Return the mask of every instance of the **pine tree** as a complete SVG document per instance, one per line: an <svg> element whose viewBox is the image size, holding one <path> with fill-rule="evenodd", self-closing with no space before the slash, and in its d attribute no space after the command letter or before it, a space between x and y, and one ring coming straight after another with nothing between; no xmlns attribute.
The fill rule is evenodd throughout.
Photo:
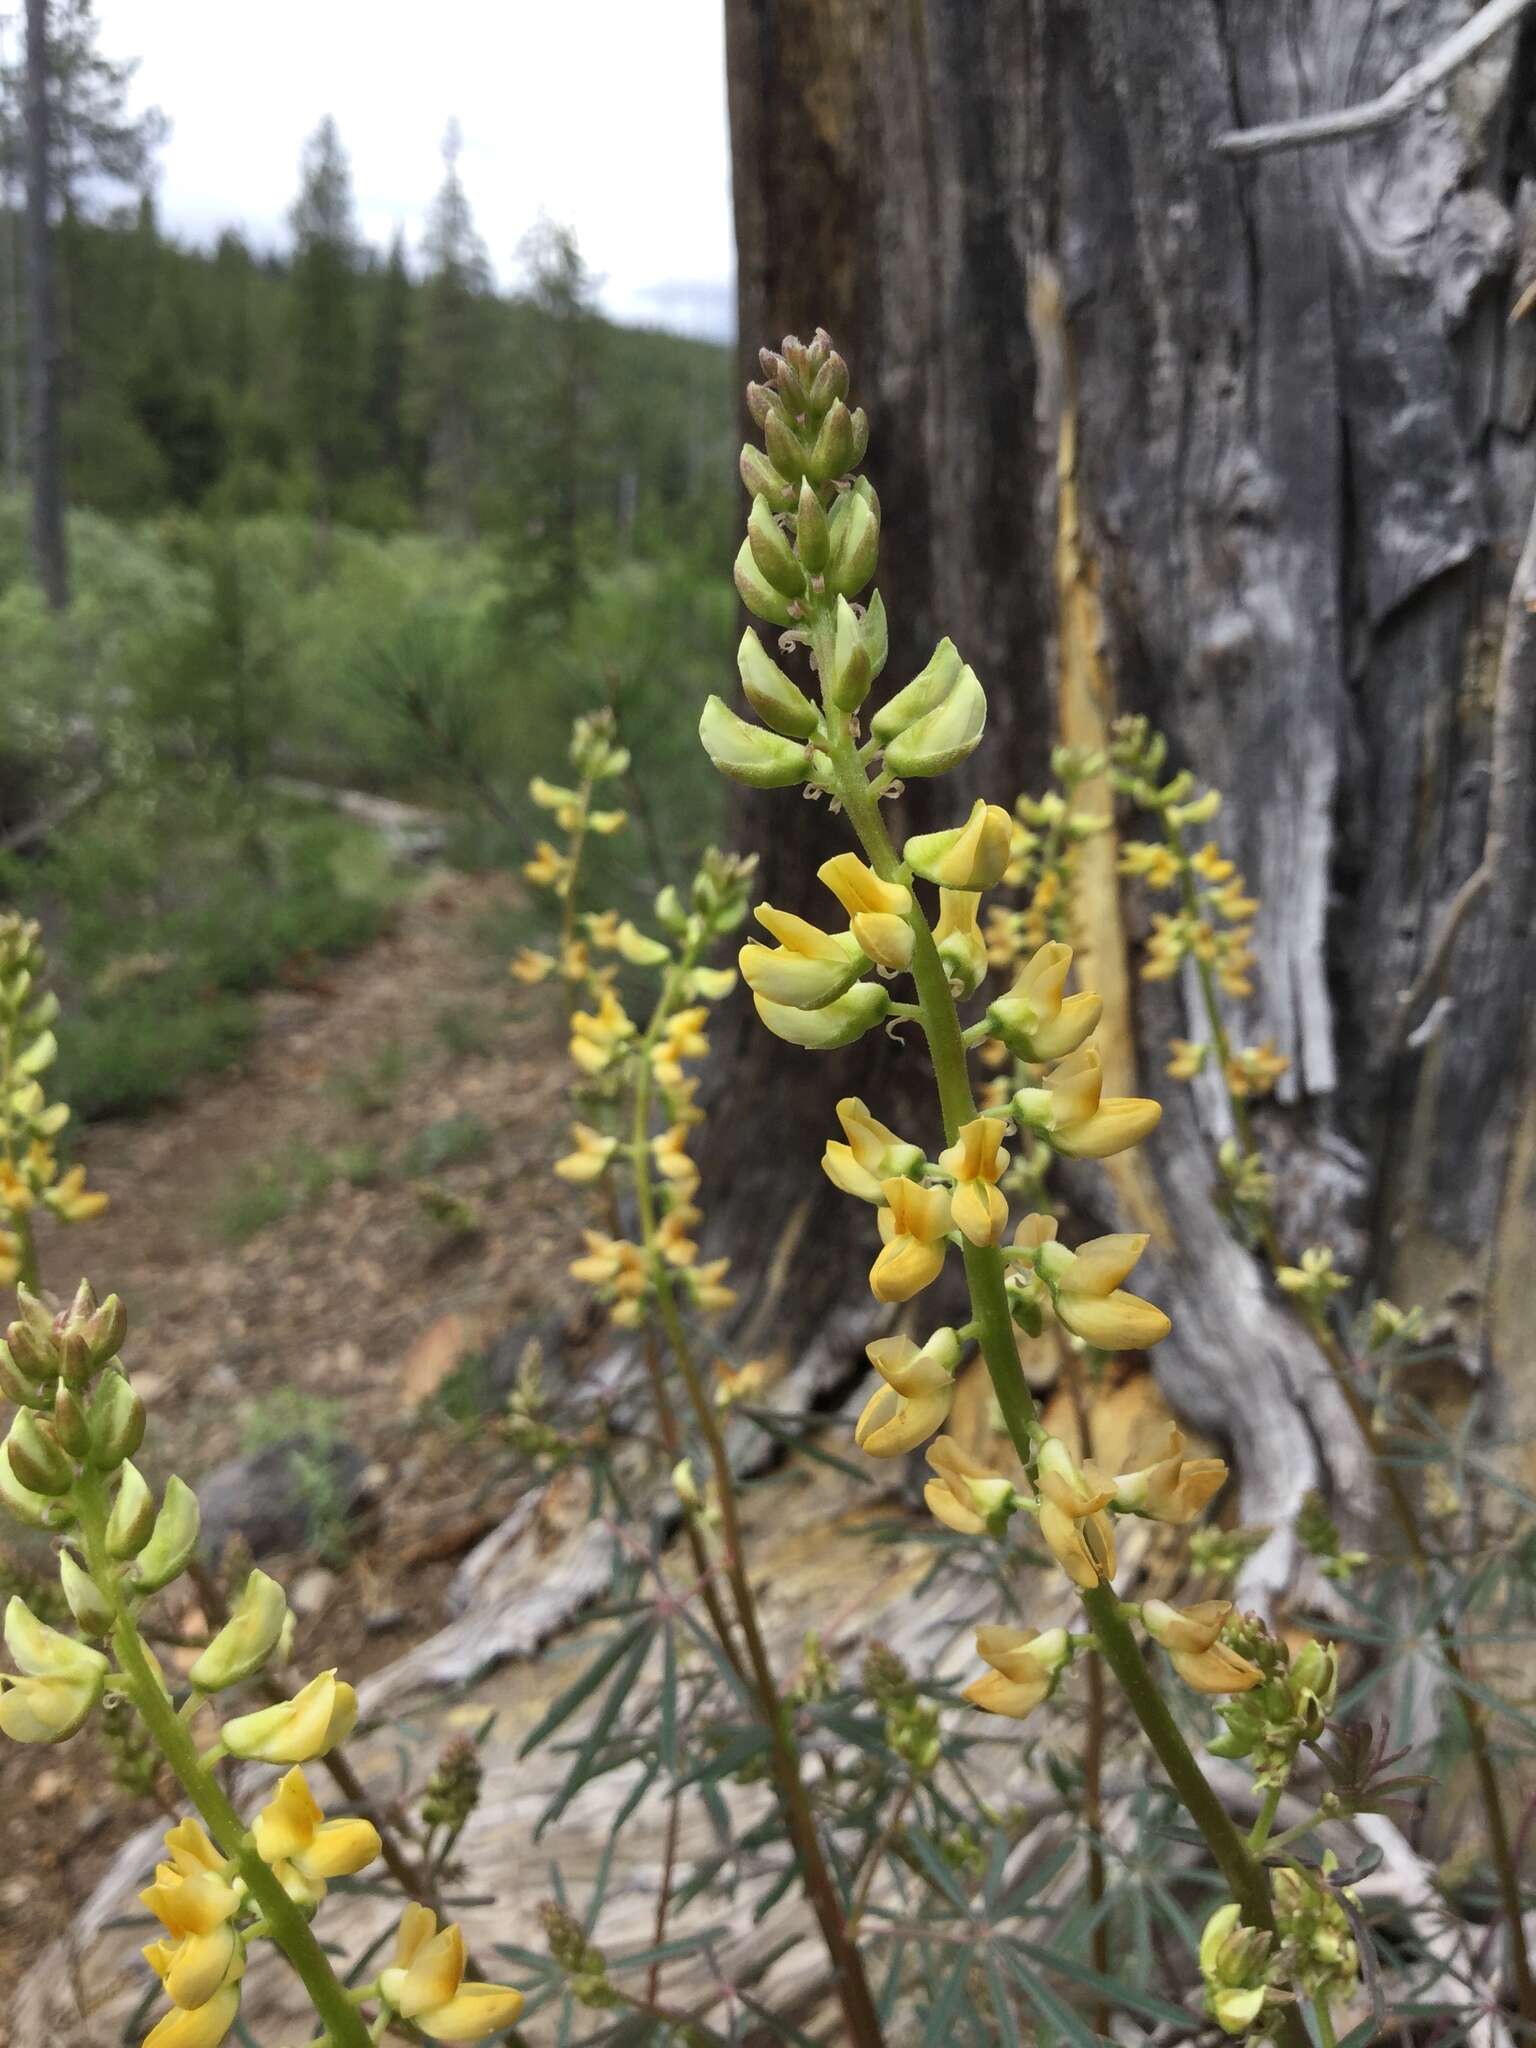
<svg viewBox="0 0 1536 2048"><path fill-rule="evenodd" d="M430 490L445 524L464 534L473 534L482 473L490 363L490 337L487 320L491 289L489 263L457 168L462 139L454 122L444 140L445 177L430 214L424 248L426 275L423 328L418 383L420 414L428 452Z"/></svg>
<svg viewBox="0 0 1536 2048"><path fill-rule="evenodd" d="M295 363L293 394L297 440L312 465L320 515L327 522L335 515L338 493L358 472L362 440L361 397L357 295L359 251L349 167L334 120L326 116L306 146L302 162L302 188L292 215L295 244L292 272Z"/></svg>
<svg viewBox="0 0 1536 2048"><path fill-rule="evenodd" d="M412 504L420 495L420 461L417 445L406 419L412 301L412 287L406 264L403 235L396 231L377 291L372 333L365 417L375 456L386 472L398 481Z"/></svg>

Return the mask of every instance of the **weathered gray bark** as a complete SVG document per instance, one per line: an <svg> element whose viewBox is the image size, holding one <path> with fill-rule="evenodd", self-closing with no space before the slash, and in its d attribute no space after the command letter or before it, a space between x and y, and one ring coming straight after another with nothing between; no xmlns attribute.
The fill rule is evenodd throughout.
<svg viewBox="0 0 1536 2048"><path fill-rule="evenodd" d="M54 288L49 88L50 75L47 0L26 0L26 134L28 350L32 502L32 541L35 570L49 605L57 611L68 605L69 583L64 516L65 495L59 376L59 345Z"/></svg>
<svg viewBox="0 0 1536 2048"><path fill-rule="evenodd" d="M1536 479L1536 333L1505 321L1528 266L1516 248L1536 190L1536 37L1509 33L1390 132L1234 167L1210 148L1219 131L1372 96L1467 16L1459 0L1275 8L1268 0L727 0L744 370L760 341L825 323L852 361L889 533L878 579L891 615L898 680L948 631L989 686L993 724L973 768L994 796L1038 780L1064 669L1088 678L1064 711L1078 732L1115 709L1146 711L1227 801L1220 830L1262 899L1260 980L1243 1035L1274 1038L1294 1064L1285 1099L1261 1118L1282 1170L1282 1229L1292 1245L1330 1238L1366 1286L1427 1305L1455 1334L1467 1366L1509 1394L1536 1306L1528 1246L1533 1129L1528 949L1536 871L1530 794L1536 727L1530 662L1506 664L1502 751L1514 801L1496 876L1462 922L1430 1028L1400 1004L1483 847L1503 610ZM1142 1080L1168 1103L1145 1181L1084 1184L1085 1221L1159 1214L1157 1290L1176 1325L1156 1364L1177 1404L1233 1443L1252 1517L1283 1520L1305 1487L1356 1469L1331 1391L1212 1205L1206 1142L1218 1105L1160 1078L1168 1032L1196 1036L1182 990L1128 983ZM844 1074L775 1045L744 1021L735 1138L739 1195L763 1244L789 1148L829 1120ZM763 850L765 894L805 910L832 834L770 796L739 806L738 837ZM837 1209L818 1195L808 1240L829 1248L802 1293L814 1314L859 1285ZM1063 521L1072 515L1099 615L1064 648L1055 583ZM1100 982L1124 968L1113 921L1096 946ZM1056 481L1064 422L1075 447L1070 504ZM907 822L939 823L921 790ZM960 811L950 783L936 793L945 818Z"/></svg>

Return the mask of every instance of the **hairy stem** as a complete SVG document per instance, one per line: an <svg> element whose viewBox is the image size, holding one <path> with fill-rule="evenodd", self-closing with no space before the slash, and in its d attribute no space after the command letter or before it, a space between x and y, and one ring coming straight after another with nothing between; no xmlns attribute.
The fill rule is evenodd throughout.
<svg viewBox="0 0 1536 2048"><path fill-rule="evenodd" d="M121 1581L105 1546L108 1508L104 1484L97 1474L85 1473L77 1480L73 1496L91 1577L113 1612L112 1642L122 1683L164 1758L221 1851L233 1861L272 1938L300 1978L334 2048L369 2048L370 2032L299 1908L291 1901L274 1873L255 1852L246 1828L210 1770L202 1763L191 1735L178 1716L151 1666L140 1635L124 1600Z"/></svg>

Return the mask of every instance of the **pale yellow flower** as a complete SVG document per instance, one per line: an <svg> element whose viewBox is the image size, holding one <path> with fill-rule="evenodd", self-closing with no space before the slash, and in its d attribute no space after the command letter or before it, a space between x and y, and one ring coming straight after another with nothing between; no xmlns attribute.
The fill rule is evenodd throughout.
<svg viewBox="0 0 1536 2048"><path fill-rule="evenodd" d="M23 1743L50 1744L64 1741L79 1730L102 1693L109 1660L98 1651L38 1620L19 1596L13 1595L6 1606L3 1640L21 1675L0 1674L0 1733Z"/></svg>
<svg viewBox="0 0 1536 2048"><path fill-rule="evenodd" d="M903 846L903 859L922 879L953 889L980 893L1001 881L1010 858L1014 822L1005 810L978 797L964 826L909 838Z"/></svg>
<svg viewBox="0 0 1536 2048"><path fill-rule="evenodd" d="M1158 1522L1180 1525L1193 1521L1226 1482L1229 1470L1221 1459L1187 1459L1184 1454L1184 1438L1177 1428L1171 1426L1162 1457L1145 1467L1115 1477L1115 1507Z"/></svg>
<svg viewBox="0 0 1536 2048"><path fill-rule="evenodd" d="M158 1941L144 1952L175 2006L190 2010L207 2004L228 1980L240 1954L240 1941L234 1922L242 1902L242 1892L221 1873L204 1868L187 1875L168 1862L157 1866L155 1883L139 1894L141 1903L160 1921L170 1939Z"/></svg>
<svg viewBox="0 0 1536 2048"><path fill-rule="evenodd" d="M933 938L950 983L968 994L979 986L987 971L987 948L978 925L979 894L941 887L939 917L933 928Z"/></svg>
<svg viewBox="0 0 1536 2048"><path fill-rule="evenodd" d="M584 1122L577 1121L572 1124L573 1149L554 1162L553 1170L556 1175L569 1183L580 1185L597 1181L606 1170L617 1147L617 1138L600 1132Z"/></svg>
<svg viewBox="0 0 1536 2048"><path fill-rule="evenodd" d="M295 1767L281 1779L272 1797L257 1813L251 1828L257 1853L274 1871L290 1895L303 1904L315 1905L324 1897L329 1879L356 1874L380 1853L381 1841L375 1826L364 1818L343 1818L327 1822L301 1768Z"/></svg>
<svg viewBox="0 0 1536 2048"><path fill-rule="evenodd" d="M1058 940L1041 945L1022 969L1010 990L991 1005L987 1014L990 1027L1017 1057L1038 1063L1060 1059L1078 1049L1096 1026L1102 1013L1102 998L1088 991L1066 999L1064 991L1073 956L1071 948Z"/></svg>
<svg viewBox="0 0 1536 2048"><path fill-rule="evenodd" d="M1001 1626L983 1626L976 1630L976 1653L993 1669L964 1689L962 1697L983 1710L1020 1721L1051 1696L1074 1651L1067 1629L1059 1627L1045 1632Z"/></svg>
<svg viewBox="0 0 1536 2048"><path fill-rule="evenodd" d="M724 1284L723 1276L729 1269L730 1261L726 1256L694 1265L685 1276L694 1303L702 1312L711 1313L722 1311L734 1305L737 1299L735 1290Z"/></svg>
<svg viewBox="0 0 1536 2048"><path fill-rule="evenodd" d="M986 1533L993 1518L1007 1511L1016 1499L1012 1483L975 1458L951 1438L941 1435L930 1445L925 1457L938 1476L924 1485L925 1504L940 1522L961 1535L978 1536Z"/></svg>
<svg viewBox="0 0 1536 2048"><path fill-rule="evenodd" d="M1118 865L1121 873L1142 878L1154 889L1168 889L1178 881L1181 870L1179 858L1167 844L1129 841L1121 848Z"/></svg>
<svg viewBox="0 0 1536 2048"><path fill-rule="evenodd" d="M1210 1045L1200 1042L1194 1042L1175 1036L1169 1040L1170 1057L1165 1070L1170 1079L1190 1081L1202 1071L1210 1051Z"/></svg>
<svg viewBox="0 0 1536 2048"><path fill-rule="evenodd" d="M851 932L865 954L878 965L896 971L910 965L915 935L908 920L912 907L911 891L905 885L884 882L854 853L846 852L824 862L818 870L818 878L829 888L849 915Z"/></svg>
<svg viewBox="0 0 1536 2048"><path fill-rule="evenodd" d="M974 1245L989 1246L1000 1243L1007 1229L1009 1207L997 1183L1009 1165L1009 1155L1001 1146L1008 1127L1002 1117L981 1115L959 1128L956 1144L940 1153L939 1165L956 1179L951 1203L953 1222Z"/></svg>
<svg viewBox="0 0 1536 2048"><path fill-rule="evenodd" d="M1143 1098L1103 1098L1102 1064L1096 1049L1085 1045L1059 1062L1045 1077L1041 1086L1020 1089L1013 1100L1017 1120L1043 1135L1055 1150L1072 1157L1103 1158L1127 1149L1144 1139L1161 1119L1161 1104Z"/></svg>
<svg viewBox="0 0 1536 2048"><path fill-rule="evenodd" d="M877 1300L890 1303L906 1301L937 1279L944 1263L947 1233L952 1226L951 1201L948 1189L924 1187L906 1178L893 1178L881 1183L886 1204L880 1210L878 1220L883 1246L870 1271L870 1287Z"/></svg>
<svg viewBox="0 0 1536 2048"><path fill-rule="evenodd" d="M939 1329L921 1349L906 1335L881 1339L866 1345L866 1354L885 1383L869 1398L855 1426L855 1443L868 1454L879 1458L903 1455L934 1434L946 1419L953 1397L953 1375L962 1349L955 1331Z"/></svg>
<svg viewBox="0 0 1536 2048"><path fill-rule="evenodd" d="M706 1006L692 1006L675 1012L667 1021L662 1034L652 1049L651 1061L654 1078L664 1087L675 1088L685 1080L682 1060L702 1058L708 1053L708 1040L703 1029L708 1017Z"/></svg>
<svg viewBox="0 0 1536 2048"><path fill-rule="evenodd" d="M793 914L763 903L754 915L779 943L772 949L750 940L739 949L738 964L743 979L754 994L793 1008L813 1009L825 1006L849 989L868 963L855 933L832 934Z"/></svg>
<svg viewBox="0 0 1536 2048"><path fill-rule="evenodd" d="M873 1116L861 1099L849 1097L839 1100L835 1110L848 1142L828 1141L821 1162L827 1177L842 1191L876 1205L884 1201L882 1185L887 1178L904 1177L921 1169L923 1161L922 1149L903 1140L894 1131Z"/></svg>
<svg viewBox="0 0 1536 2048"><path fill-rule="evenodd" d="M143 2048L219 2048L230 2032L238 2015L240 2000L239 1981L230 1981L218 1990L209 2001L191 2011L174 2008L161 2019L144 2039ZM155 1964L155 1956L146 1948L146 1958Z"/></svg>
<svg viewBox="0 0 1536 2048"><path fill-rule="evenodd" d="M635 1025L611 990L603 990L596 1012L576 1011L571 1018L570 1058L584 1072L591 1075L603 1072L635 1032Z"/></svg>
<svg viewBox="0 0 1536 2048"><path fill-rule="evenodd" d="M1040 1502L1040 1534L1075 1585L1087 1591L1112 1578L1115 1567L1115 1542L1112 1519L1105 1510L1114 1498L1114 1486L1087 1460L1080 1466L1062 1440L1049 1437L1040 1450L1037 1467Z"/></svg>
<svg viewBox="0 0 1536 2048"><path fill-rule="evenodd" d="M1214 1695L1246 1691L1262 1682L1262 1670L1219 1640L1221 1630L1232 1610L1231 1602L1216 1600L1202 1602L1183 1610L1157 1599L1142 1603L1142 1619L1149 1635L1167 1651L1178 1676L1194 1690Z"/></svg>
<svg viewBox="0 0 1536 2048"><path fill-rule="evenodd" d="M438 1930L435 1913L414 1902L405 1908L397 1938L394 1961L379 1977L379 1995L389 2008L433 2040L453 2042L478 2041L515 2023L525 2001L516 1989L464 1979L466 1955L462 1930L452 1923Z"/></svg>
<svg viewBox="0 0 1536 2048"><path fill-rule="evenodd" d="M524 946L520 948L509 966L509 974L528 985L535 985L546 980L556 967L554 956L546 952Z"/></svg>
<svg viewBox="0 0 1536 2048"><path fill-rule="evenodd" d="M250 1760L279 1764L303 1763L322 1756L348 1736L356 1722L358 1708L356 1692L350 1684L338 1680L334 1669L319 1674L291 1699L225 1723L220 1738L229 1753Z"/></svg>
<svg viewBox="0 0 1536 2048"><path fill-rule="evenodd" d="M1035 1266L1050 1288L1056 1313L1063 1326L1085 1342L1105 1351L1149 1348L1166 1336L1171 1326L1163 1310L1121 1289L1120 1282L1129 1275L1149 1240L1145 1233L1114 1233L1087 1242L1074 1253L1054 1244L1041 1247Z"/></svg>
<svg viewBox="0 0 1536 2048"><path fill-rule="evenodd" d="M571 861L546 841L538 841L533 858L523 864L523 875L538 886L561 889L568 883L571 873Z"/></svg>

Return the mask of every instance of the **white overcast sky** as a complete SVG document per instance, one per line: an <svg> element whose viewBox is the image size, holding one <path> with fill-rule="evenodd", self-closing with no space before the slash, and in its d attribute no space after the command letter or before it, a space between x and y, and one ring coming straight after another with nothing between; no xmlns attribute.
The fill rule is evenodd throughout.
<svg viewBox="0 0 1536 2048"><path fill-rule="evenodd" d="M200 242L235 224L264 248L284 245L303 141L327 112L335 116L351 160L360 221L368 240L383 246L400 226L414 248L441 171L440 144L450 118L462 127L461 173L499 277L514 279L516 244L541 211L573 227L615 317L722 335L733 321L733 266L721 0L362 0L266 0L238 7L221 0L95 0L105 54L139 58L138 104L158 104L172 122L157 194L166 230Z"/></svg>

